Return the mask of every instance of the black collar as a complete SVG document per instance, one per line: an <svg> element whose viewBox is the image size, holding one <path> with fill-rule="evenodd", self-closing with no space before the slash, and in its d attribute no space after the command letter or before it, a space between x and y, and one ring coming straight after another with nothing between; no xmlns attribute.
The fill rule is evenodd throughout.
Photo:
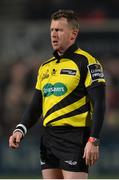
<svg viewBox="0 0 119 180"><path fill-rule="evenodd" d="M76 49L77 51L78 47L76 43L72 45L64 52L64 54L60 56L57 51L54 51L53 55L55 55L53 56L57 59L57 63L60 62L61 57L62 58L66 58L70 56L70 54L72 54Z"/></svg>

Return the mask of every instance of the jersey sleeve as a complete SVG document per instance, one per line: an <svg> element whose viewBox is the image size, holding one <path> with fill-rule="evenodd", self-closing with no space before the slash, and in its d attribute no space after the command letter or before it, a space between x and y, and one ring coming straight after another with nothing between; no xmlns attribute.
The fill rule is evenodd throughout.
<svg viewBox="0 0 119 180"><path fill-rule="evenodd" d="M104 74L102 66L99 62L99 61L94 58L92 58L92 59L88 61L87 70L87 75L85 81L85 87L88 88L96 86L101 83L104 83L105 85L105 81Z"/></svg>

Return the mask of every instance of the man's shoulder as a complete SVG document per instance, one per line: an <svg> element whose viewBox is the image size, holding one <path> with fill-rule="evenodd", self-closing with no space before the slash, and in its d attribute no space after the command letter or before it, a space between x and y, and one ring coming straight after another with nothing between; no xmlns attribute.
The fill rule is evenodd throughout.
<svg viewBox="0 0 119 180"><path fill-rule="evenodd" d="M95 58L92 54L87 51L83 50L79 48L74 52L77 54L84 56L89 59L90 58Z"/></svg>
<svg viewBox="0 0 119 180"><path fill-rule="evenodd" d="M43 66L55 60L57 58L53 57L51 58L50 58L42 63L41 66Z"/></svg>
<svg viewBox="0 0 119 180"><path fill-rule="evenodd" d="M90 53L87 51L83 50L79 48L80 49L78 49L74 52L80 56L84 57L85 60L86 58L87 63L90 64L96 63L97 59Z"/></svg>

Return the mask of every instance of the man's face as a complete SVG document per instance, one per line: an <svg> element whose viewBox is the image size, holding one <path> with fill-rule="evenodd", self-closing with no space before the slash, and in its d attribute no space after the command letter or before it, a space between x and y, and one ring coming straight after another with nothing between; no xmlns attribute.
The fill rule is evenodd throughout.
<svg viewBox="0 0 119 180"><path fill-rule="evenodd" d="M52 19L50 28L51 34L51 41L53 49L58 51L58 52L62 53L70 46L74 43L76 37L76 33L71 26L72 25L69 25L66 18L61 18L57 20L53 20Z"/></svg>

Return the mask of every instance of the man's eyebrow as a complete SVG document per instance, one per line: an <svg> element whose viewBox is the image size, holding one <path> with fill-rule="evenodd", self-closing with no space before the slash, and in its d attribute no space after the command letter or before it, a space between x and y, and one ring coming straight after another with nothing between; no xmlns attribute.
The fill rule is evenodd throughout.
<svg viewBox="0 0 119 180"><path fill-rule="evenodd" d="M61 28L51 28L51 30L53 30L57 31Z"/></svg>

